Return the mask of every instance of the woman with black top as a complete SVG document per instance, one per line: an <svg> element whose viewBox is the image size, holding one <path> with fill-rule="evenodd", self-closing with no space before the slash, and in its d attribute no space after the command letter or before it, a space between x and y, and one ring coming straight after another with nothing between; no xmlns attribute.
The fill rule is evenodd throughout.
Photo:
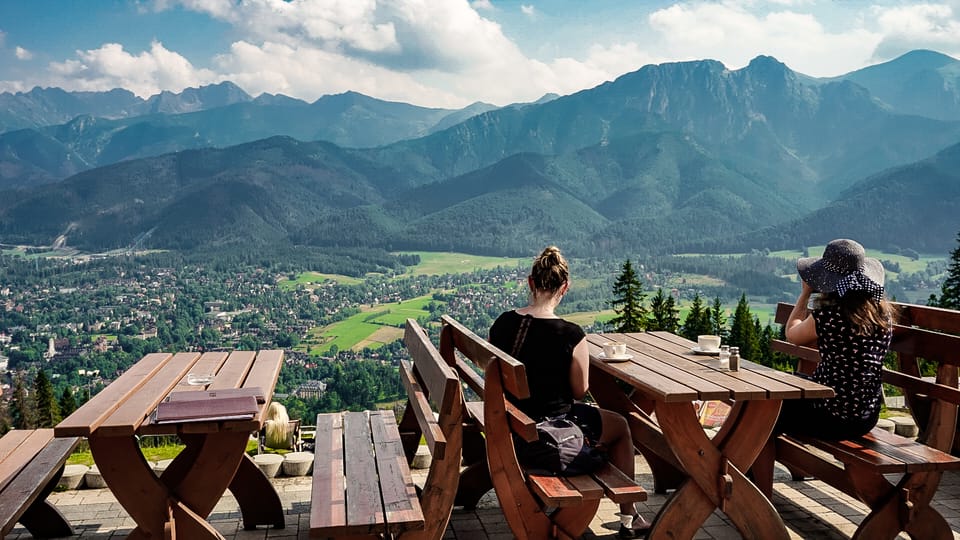
<svg viewBox="0 0 960 540"><path fill-rule="evenodd" d="M502 350L514 351L522 321L528 320L526 332L515 357L525 365L531 394L529 398L514 403L526 414L536 420L565 416L581 427L587 440L605 450L612 464L633 479L635 472L634 449L628 424L622 415L575 401L585 397L589 387L589 351L584 331L577 325L557 317L553 312L570 286L568 265L558 248L552 246L546 248L534 261L528 280L531 296L528 306L502 313L490 328L490 342ZM633 503L621 504L619 535L624 538L636 538L645 535L651 525L640 516Z"/></svg>
<svg viewBox="0 0 960 540"><path fill-rule="evenodd" d="M891 342L893 322L893 308L884 298L884 270L880 261L865 256L864 248L854 240L838 239L827 244L822 258L799 258L797 266L802 283L802 290L785 325L786 340L798 345L817 345L821 358L811 377L815 382L834 388L837 397L817 400L785 400L775 432L807 434L830 439L843 439L857 437L871 430L878 420L882 402L881 385L883 360ZM811 310L808 306L813 293L817 293Z"/></svg>

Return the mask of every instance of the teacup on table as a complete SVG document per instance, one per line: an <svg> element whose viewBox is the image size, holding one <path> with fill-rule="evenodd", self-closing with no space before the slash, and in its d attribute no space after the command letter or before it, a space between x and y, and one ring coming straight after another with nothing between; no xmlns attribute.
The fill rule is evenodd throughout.
<svg viewBox="0 0 960 540"><path fill-rule="evenodd" d="M705 352L715 352L720 350L721 337L717 335L698 335L697 341L699 350Z"/></svg>
<svg viewBox="0 0 960 540"><path fill-rule="evenodd" d="M626 344L621 342L610 341L602 344L605 357L610 358L621 357L626 355Z"/></svg>

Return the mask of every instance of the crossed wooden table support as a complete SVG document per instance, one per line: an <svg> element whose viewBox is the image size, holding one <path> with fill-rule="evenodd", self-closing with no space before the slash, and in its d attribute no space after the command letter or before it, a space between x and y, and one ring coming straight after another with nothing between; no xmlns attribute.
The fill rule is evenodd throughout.
<svg viewBox="0 0 960 540"><path fill-rule="evenodd" d="M648 459L654 474L657 491L678 487L655 518L648 538L692 538L714 510L718 508L726 514L745 538L765 539L790 538L785 525L770 501L746 476L771 434L783 400L833 396L831 389L808 380L747 362L736 373L719 369L715 358L691 353L693 343L667 332L645 333L589 335L591 354L591 393L601 407L617 411L627 417L636 446ZM734 404L720 431L711 440L701 426L693 403L697 400L721 400ZM611 363L601 356L601 343L613 339L626 342L632 359Z"/></svg>

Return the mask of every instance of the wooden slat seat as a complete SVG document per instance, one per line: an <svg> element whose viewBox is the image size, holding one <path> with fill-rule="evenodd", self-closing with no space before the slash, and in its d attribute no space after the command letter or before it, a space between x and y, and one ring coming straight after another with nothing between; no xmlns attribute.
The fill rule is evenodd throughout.
<svg viewBox="0 0 960 540"><path fill-rule="evenodd" d="M461 476L460 489L471 493L467 499L473 499L478 492L492 484L507 522L516 537L522 539L579 538L595 515L601 498L606 496L619 503L646 501L646 491L631 478L609 464L593 474L567 477L526 474L518 464L513 439L515 435L529 441L537 440L536 423L511 404L506 395L522 398L529 395L524 365L489 343L450 317L444 316L439 350L447 364L454 367L462 381L484 401L468 403L467 410L480 421L485 440L487 478L476 475L471 477ZM472 463L465 459L467 470L484 470ZM485 373L482 381L477 374L480 369ZM548 507L557 509L546 514Z"/></svg>
<svg viewBox="0 0 960 540"><path fill-rule="evenodd" d="M775 442L776 459L788 467L797 481L811 475L860 500L870 506L870 512L853 536L857 538L893 538L903 530L914 538L953 539L953 534L944 518L929 505L944 471L960 469L960 458L947 453L953 448L960 392L957 388L960 337L943 333L960 329L960 312L897 303L899 315L890 349L897 354L897 369L884 368L883 382L903 389L912 414L921 428L919 439L914 440L876 428L862 437L837 441L823 440L816 437L781 435ZM798 371L810 375L819 361L819 352L814 348L798 346L782 340L773 340L770 348L799 358ZM920 376L919 357L937 364L937 375L932 382ZM793 305L781 303L777 309L776 322L785 324ZM902 474L894 485L884 474ZM769 493L773 486L760 486Z"/></svg>
<svg viewBox="0 0 960 540"><path fill-rule="evenodd" d="M19 521L35 538L56 538L74 535L71 525L56 508L45 499L57 485L65 467L65 462L79 442L77 437L54 439L53 429L37 429L33 430L14 430L7 433L0 441L0 528L0 537L5 537Z"/></svg>
<svg viewBox="0 0 960 540"><path fill-rule="evenodd" d="M365 411L318 414L317 421L311 499L310 538L380 538L391 535L398 536L424 527L424 519L404 453L396 421L391 411Z"/></svg>

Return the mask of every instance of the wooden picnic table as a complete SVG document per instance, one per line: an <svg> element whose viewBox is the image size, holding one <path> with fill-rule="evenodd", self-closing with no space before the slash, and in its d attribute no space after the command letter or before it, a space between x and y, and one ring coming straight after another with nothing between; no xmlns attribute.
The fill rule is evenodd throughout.
<svg viewBox="0 0 960 540"><path fill-rule="evenodd" d="M205 520L228 487L238 500L246 529L264 524L282 528L284 524L283 508L273 485L245 453L250 434L261 428L265 411L271 400L283 359L283 351L246 351L199 353L150 353L54 428L56 437L87 436L93 457L107 486L138 525L127 538L179 538L202 539L224 537ZM217 393L259 394L263 400L247 418L224 419L228 414L221 413L220 419L208 418L157 423L155 415L158 405L173 393L201 392L215 398ZM138 435L178 435L186 447L158 478L139 450ZM189 373L213 374L210 384L189 385L186 380ZM198 407L209 405L198 399Z"/></svg>
<svg viewBox="0 0 960 540"><path fill-rule="evenodd" d="M655 518L648 538L692 538L712 512L718 508L729 516L744 538L789 538L785 525L772 504L745 475L751 467L770 436L784 399L834 397L833 389L802 378L743 360L737 373L719 369L717 357L693 353L694 342L667 332L590 334L591 394L601 407L621 412L628 418L635 444L651 465L660 492L665 487L678 487ZM711 440L700 424L694 401L720 400L731 404L732 408L718 433ZM613 340L625 342L632 358L626 361L606 361L602 355L602 343Z"/></svg>

